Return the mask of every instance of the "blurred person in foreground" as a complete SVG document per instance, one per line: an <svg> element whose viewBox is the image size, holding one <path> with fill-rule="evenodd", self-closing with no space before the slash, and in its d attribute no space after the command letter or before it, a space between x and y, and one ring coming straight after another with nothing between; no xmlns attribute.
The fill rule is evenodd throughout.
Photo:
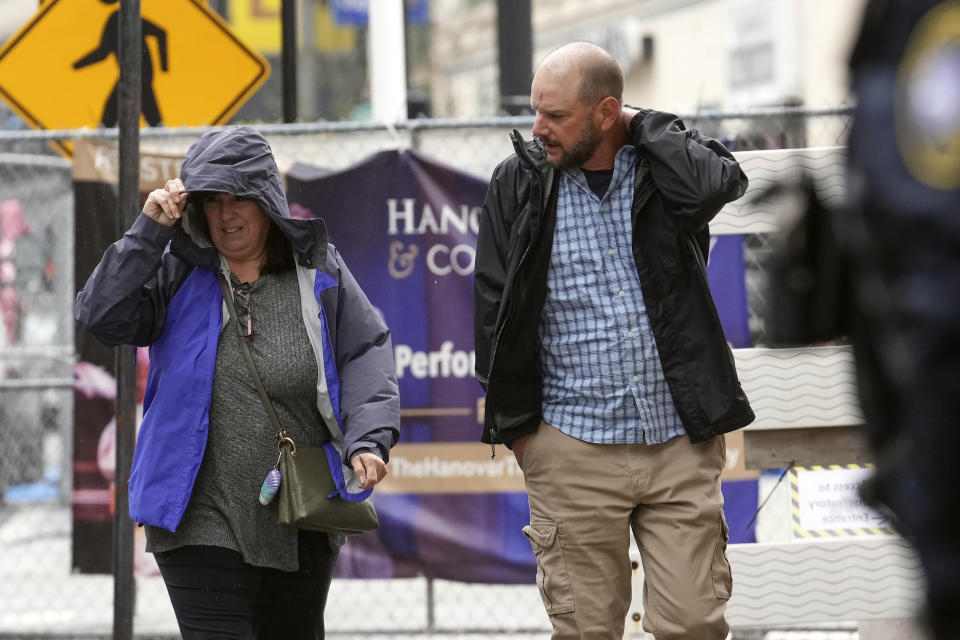
<svg viewBox="0 0 960 640"><path fill-rule="evenodd" d="M671 113L622 107L623 71L601 47L579 41L554 51L540 65L531 84L531 105L537 114L531 143L512 133L516 153L496 168L483 206L478 239L474 305L478 379L487 391L483 441L510 446L523 471L530 502L530 525L523 529L537 556L539 587L556 639L583 638L593 640L621 638L631 597L630 527L638 543L645 574L643 628L660 640L722 640L729 633L724 614L733 581L725 552L728 537L719 478L725 462L724 434L750 423L755 418L741 387L707 282L708 223L726 203L743 195L748 179L724 146L689 129Z"/></svg>
<svg viewBox="0 0 960 640"><path fill-rule="evenodd" d="M960 2L927 0L873 0L867 5L860 35L851 59L852 84L857 100L849 142L848 206L838 230L849 248L856 305L852 331L868 437L875 453L876 471L865 497L890 507L903 534L914 543L927 580L927 617L937 640L960 639L960 501L957 497L957 456L960 451Z"/></svg>
<svg viewBox="0 0 960 640"><path fill-rule="evenodd" d="M387 454L398 438L399 400L389 332L333 246L328 244L322 219L291 219L279 172L267 141L253 129L241 127L202 135L186 153L180 176L148 195L143 211L124 236L108 249L77 298L74 312L79 325L107 345L150 345L150 365L141 426L129 484L131 518L146 525L147 551L155 554L184 638L324 638L323 609L343 536L299 531L278 524L277 500L264 507L258 500L262 480L277 463L278 442L241 352L239 340L245 340L281 423L295 442L316 446L332 441L343 460L330 460L334 477L342 472L349 492L362 495L385 477ZM219 279L226 279L232 300L224 300ZM227 304L234 305L239 322L230 320Z"/></svg>

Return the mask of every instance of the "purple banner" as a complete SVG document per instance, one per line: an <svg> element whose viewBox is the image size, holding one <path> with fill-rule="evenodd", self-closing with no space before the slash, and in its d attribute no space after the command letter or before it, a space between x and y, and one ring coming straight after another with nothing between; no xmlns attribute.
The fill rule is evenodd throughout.
<svg viewBox="0 0 960 640"><path fill-rule="evenodd" d="M711 289L727 341L733 348L747 348L753 346L748 323L748 303L745 278L745 268L742 235L711 236L708 263L708 277Z"/></svg>

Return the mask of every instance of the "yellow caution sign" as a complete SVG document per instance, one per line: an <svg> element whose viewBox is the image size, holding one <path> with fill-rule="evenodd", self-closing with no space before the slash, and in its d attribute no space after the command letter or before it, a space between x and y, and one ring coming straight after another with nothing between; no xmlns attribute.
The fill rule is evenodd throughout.
<svg viewBox="0 0 960 640"><path fill-rule="evenodd" d="M37 13L0 50L0 95L16 113L33 127L48 129L116 126L118 110L117 85L119 77L119 0L45 0ZM141 124L145 126L196 126L224 124L269 76L269 62L238 39L227 24L201 0L142 0ZM69 156L69 145L58 145Z"/></svg>
<svg viewBox="0 0 960 640"><path fill-rule="evenodd" d="M790 486L793 535L794 539L825 538L855 536L889 536L898 535L891 522L884 516L865 504L859 493L861 484L873 473L873 465L841 464L828 466L790 467Z"/></svg>

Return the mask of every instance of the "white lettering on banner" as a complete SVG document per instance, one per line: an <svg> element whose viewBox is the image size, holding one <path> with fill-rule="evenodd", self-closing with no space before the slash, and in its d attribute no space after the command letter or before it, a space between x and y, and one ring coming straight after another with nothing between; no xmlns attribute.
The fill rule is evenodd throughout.
<svg viewBox="0 0 960 640"><path fill-rule="evenodd" d="M141 158L140 169L140 180L143 182L156 182L163 186L168 180L179 177L179 170L183 160L178 160L171 158L166 158L145 156Z"/></svg>
<svg viewBox="0 0 960 640"><path fill-rule="evenodd" d="M476 253L474 244L468 243L449 244L449 240L455 240L456 236L476 235L478 231L478 218L482 207L462 204L458 207L447 204L440 205L439 217L431 203L418 204L415 198L387 198L386 202L387 224L388 235L420 235L433 234L438 236L453 235L453 238L442 238L425 249L424 258L428 271L437 276L446 276L452 274L463 277L470 277L474 270ZM388 264L392 268L391 275L397 279L409 276L419 255L415 245L410 245L399 255L394 248L399 240L392 244ZM397 262L400 257L408 260L401 265Z"/></svg>
<svg viewBox="0 0 960 640"><path fill-rule="evenodd" d="M151 190L155 188L161 188L167 180L175 178L179 175L182 159L177 158L142 154L140 158L140 174L139 178L141 190ZM94 169L103 175L107 181L116 181L118 170L118 153L116 147L100 144L94 146Z"/></svg>
<svg viewBox="0 0 960 640"><path fill-rule="evenodd" d="M447 275L452 272L462 276L470 276L473 272L475 263L476 251L474 247L462 244L451 247L441 244L434 244L427 253L427 265L429 270L436 275Z"/></svg>
<svg viewBox="0 0 960 640"><path fill-rule="evenodd" d="M453 350L453 341L444 341L438 351L415 351L408 345L399 344L395 346L396 378L403 378L407 370L412 377L419 379L428 378L466 378L472 376L475 364L475 351Z"/></svg>
<svg viewBox="0 0 960 640"><path fill-rule="evenodd" d="M419 223L416 214L416 200L412 198L403 198L402 207L398 206L398 199L390 198L386 200L389 235L423 235L427 233L444 234L455 232L462 234L471 233L475 236L478 232L478 217L481 210L479 206L471 207L465 204L459 205L459 214L453 206L446 204L441 206L439 223L430 203L424 203L420 209ZM398 226L398 222L402 222L402 231Z"/></svg>
<svg viewBox="0 0 960 640"><path fill-rule="evenodd" d="M391 456L390 465L392 474L398 478L458 478L522 476L522 473L513 456L502 456L498 459L486 461L454 460L444 460L438 457L429 457L416 461L400 456Z"/></svg>
<svg viewBox="0 0 960 640"><path fill-rule="evenodd" d="M99 171L114 173L117 171L117 154L116 149L109 149L98 144L95 148L94 167Z"/></svg>
<svg viewBox="0 0 960 640"><path fill-rule="evenodd" d="M411 274L415 265L415 260L419 252L419 247L413 244L408 247L400 240L396 240L390 243L389 252L389 257L387 265L389 275L395 279L400 279L405 278Z"/></svg>

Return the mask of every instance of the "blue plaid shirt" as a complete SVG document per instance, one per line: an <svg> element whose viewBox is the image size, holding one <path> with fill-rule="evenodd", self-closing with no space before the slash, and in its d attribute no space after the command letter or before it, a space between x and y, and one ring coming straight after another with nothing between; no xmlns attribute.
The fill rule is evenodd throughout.
<svg viewBox="0 0 960 640"><path fill-rule="evenodd" d="M548 291L540 322L540 361L544 374L543 397L543 419L573 438L595 443L661 443L685 433L664 375L651 328L632 251L631 209L636 150L626 145L617 152L611 184L602 200L591 191L581 170L569 169L561 175L557 208L557 222L547 280Z"/></svg>

